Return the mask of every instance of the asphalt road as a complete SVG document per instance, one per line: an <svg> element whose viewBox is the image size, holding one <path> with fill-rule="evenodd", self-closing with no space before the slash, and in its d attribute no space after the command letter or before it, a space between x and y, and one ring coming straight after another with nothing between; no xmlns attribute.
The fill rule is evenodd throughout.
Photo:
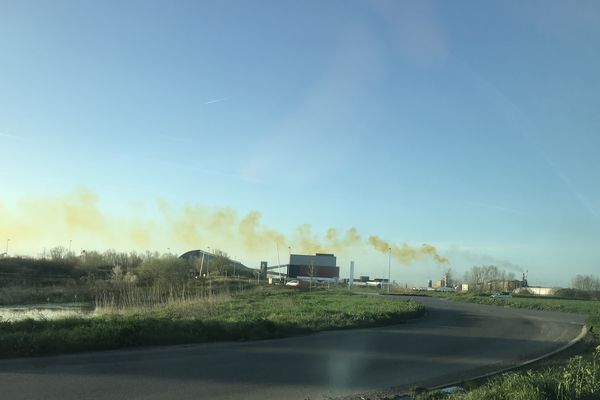
<svg viewBox="0 0 600 400"><path fill-rule="evenodd" d="M435 298L413 298L424 303L429 311L425 317L404 324L381 328L324 332L307 336L252 342L220 343L152 348L0 361L0 398L4 400L28 399L178 399L319 399L342 396L393 387L398 390L414 385L431 386L468 378L505 367L512 366L552 351L566 344L580 333L584 319L581 315L511 309L499 307L457 303Z"/></svg>

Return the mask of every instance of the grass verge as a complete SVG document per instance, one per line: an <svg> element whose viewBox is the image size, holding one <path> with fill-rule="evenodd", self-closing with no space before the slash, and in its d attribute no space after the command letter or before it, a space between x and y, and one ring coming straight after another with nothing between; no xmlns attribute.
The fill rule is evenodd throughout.
<svg viewBox="0 0 600 400"><path fill-rule="evenodd" d="M257 288L253 291L231 296L214 296L209 299L193 299L156 308L134 308L112 312L91 318L74 318L36 321L31 319L16 322L0 321L0 357L30 356L140 346L178 344L230 340L250 340L276 338L325 330L376 326L401 322L422 315L425 307L416 302L393 302L377 297L354 295L345 291L322 291L304 292L282 289Z"/></svg>
<svg viewBox="0 0 600 400"><path fill-rule="evenodd" d="M600 353L596 353L587 357L577 356L569 359L564 366L547 368L539 371L529 370L522 372L511 372L492 378L482 385L448 395L438 391L431 392L415 396L417 400L435 400L439 399L458 400L594 400L600 399Z"/></svg>

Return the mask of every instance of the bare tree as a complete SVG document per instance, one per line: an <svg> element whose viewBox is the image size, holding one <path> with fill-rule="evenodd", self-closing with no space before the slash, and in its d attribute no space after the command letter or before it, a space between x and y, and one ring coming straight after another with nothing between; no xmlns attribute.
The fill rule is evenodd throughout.
<svg viewBox="0 0 600 400"><path fill-rule="evenodd" d="M503 270L494 265L484 265L480 266L474 266L464 273L464 281L469 284L469 287L475 290L484 290L488 288L484 287L491 282L496 281L501 281L514 280L514 274L512 273L508 274Z"/></svg>
<svg viewBox="0 0 600 400"><path fill-rule="evenodd" d="M68 251L65 247L59 246L58 246L51 249L50 250L50 258L55 261L60 260L61 260L65 257L66 257Z"/></svg>
<svg viewBox="0 0 600 400"><path fill-rule="evenodd" d="M217 255L211 259L208 265L210 266L211 270L211 271L215 271L219 275L224 275L228 268L231 264L231 260L227 257L222 255Z"/></svg>
<svg viewBox="0 0 600 400"><path fill-rule="evenodd" d="M572 288L587 291L600 291L600 279L594 276L590 275L577 275L572 281Z"/></svg>

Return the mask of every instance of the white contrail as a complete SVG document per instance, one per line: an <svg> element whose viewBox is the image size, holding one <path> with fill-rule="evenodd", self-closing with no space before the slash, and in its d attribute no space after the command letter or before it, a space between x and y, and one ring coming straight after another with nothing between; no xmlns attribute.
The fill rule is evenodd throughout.
<svg viewBox="0 0 600 400"><path fill-rule="evenodd" d="M211 100L204 102L204 105L212 104L221 102L225 101L229 99L229 97L222 97L224 98L220 98Z"/></svg>
<svg viewBox="0 0 600 400"><path fill-rule="evenodd" d="M558 164L553 161L543 150L539 149L538 150L549 167L555 174L565 185L581 204L590 214L597 219L600 219L600 211L594 203L578 189L571 178L560 168Z"/></svg>

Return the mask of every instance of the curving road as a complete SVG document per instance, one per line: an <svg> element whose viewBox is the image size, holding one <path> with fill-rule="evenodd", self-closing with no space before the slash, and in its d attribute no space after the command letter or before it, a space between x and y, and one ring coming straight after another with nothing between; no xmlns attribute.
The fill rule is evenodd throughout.
<svg viewBox="0 0 600 400"><path fill-rule="evenodd" d="M221 343L151 348L0 361L0 397L4 400L28 399L261 399L319 399L342 396L394 387L396 391L415 385L432 386L472 377L521 363L564 346L581 332L584 317L580 315L512 309L499 307L457 303L435 298L417 298L429 309L426 316L408 323L383 328L335 331L293 338L252 342Z"/></svg>

